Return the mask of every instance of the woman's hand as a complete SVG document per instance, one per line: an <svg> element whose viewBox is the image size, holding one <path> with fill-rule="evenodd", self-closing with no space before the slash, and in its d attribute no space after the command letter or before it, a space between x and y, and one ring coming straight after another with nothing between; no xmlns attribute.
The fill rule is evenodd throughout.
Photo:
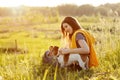
<svg viewBox="0 0 120 80"><path fill-rule="evenodd" d="M62 48L59 50L61 53L62 54L69 54L70 53L70 49L66 48Z"/></svg>

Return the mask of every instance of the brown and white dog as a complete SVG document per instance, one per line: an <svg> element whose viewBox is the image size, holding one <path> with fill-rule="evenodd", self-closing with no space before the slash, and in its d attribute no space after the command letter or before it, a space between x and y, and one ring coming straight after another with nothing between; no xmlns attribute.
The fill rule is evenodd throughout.
<svg viewBox="0 0 120 80"><path fill-rule="evenodd" d="M85 63L87 62L83 62L81 58L80 54L63 54L65 55L61 54L60 50L59 52L59 47L57 46L51 46L49 48L50 52L51 53L49 54L55 58L57 58L58 62L60 65L62 67L71 65L73 62L77 61L80 67L84 70L86 70Z"/></svg>

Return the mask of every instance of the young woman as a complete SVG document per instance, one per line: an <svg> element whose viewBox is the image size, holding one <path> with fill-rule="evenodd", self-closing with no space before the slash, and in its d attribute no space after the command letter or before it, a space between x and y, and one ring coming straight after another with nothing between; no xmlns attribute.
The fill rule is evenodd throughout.
<svg viewBox="0 0 120 80"><path fill-rule="evenodd" d="M62 54L71 54L78 53L80 54L83 61L86 62L84 61L89 60L88 63L85 64L88 65L88 69L89 68L93 66L98 66L98 61L96 57L96 53L93 46L94 42L94 40L93 36L90 35L89 32L88 32L82 28L78 22L74 17L68 16L69 17L65 17L61 24L61 29L63 36L63 40L64 38L69 45L66 46L70 48L64 48L60 50Z"/></svg>

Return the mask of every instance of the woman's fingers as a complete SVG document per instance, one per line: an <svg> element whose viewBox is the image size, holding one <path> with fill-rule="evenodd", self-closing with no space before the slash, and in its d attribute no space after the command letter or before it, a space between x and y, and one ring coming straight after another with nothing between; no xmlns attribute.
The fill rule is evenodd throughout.
<svg viewBox="0 0 120 80"><path fill-rule="evenodd" d="M60 54L68 54L69 53L69 49L65 48L60 48L59 51Z"/></svg>

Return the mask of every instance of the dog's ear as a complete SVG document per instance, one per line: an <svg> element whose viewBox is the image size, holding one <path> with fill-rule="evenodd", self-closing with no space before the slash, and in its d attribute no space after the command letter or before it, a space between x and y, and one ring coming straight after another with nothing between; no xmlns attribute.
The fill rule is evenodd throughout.
<svg viewBox="0 0 120 80"><path fill-rule="evenodd" d="M53 48L53 46L50 46L49 48L50 52Z"/></svg>

